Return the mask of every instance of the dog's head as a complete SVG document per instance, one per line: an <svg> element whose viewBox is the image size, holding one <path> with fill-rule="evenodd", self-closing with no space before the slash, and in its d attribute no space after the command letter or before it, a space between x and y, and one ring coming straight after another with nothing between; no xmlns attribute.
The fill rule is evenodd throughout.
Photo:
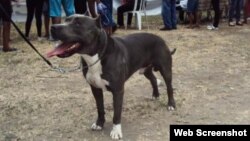
<svg viewBox="0 0 250 141"><path fill-rule="evenodd" d="M93 44L97 42L96 40L100 35L102 31L101 30L100 18L94 18L96 19L87 16L81 15L73 15L65 19L65 23L61 24L56 24L51 26L51 32L53 39L61 41L56 46L54 50L50 51L47 55L48 57L57 56L62 58L71 56L72 55L76 53L82 53L82 54L86 53L86 54L93 50L94 46Z"/></svg>

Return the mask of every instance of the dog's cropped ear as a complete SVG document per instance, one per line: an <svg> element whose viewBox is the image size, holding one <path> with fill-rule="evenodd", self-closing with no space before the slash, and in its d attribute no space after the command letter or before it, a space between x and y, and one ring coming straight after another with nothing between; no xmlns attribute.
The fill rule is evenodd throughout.
<svg viewBox="0 0 250 141"><path fill-rule="evenodd" d="M99 14L94 20L95 20L97 27L101 28L102 27L101 22L101 18Z"/></svg>

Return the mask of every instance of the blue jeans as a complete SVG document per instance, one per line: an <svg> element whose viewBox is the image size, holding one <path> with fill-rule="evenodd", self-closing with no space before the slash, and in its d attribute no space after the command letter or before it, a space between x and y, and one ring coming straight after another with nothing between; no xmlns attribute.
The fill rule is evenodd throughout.
<svg viewBox="0 0 250 141"><path fill-rule="evenodd" d="M176 14L176 0L162 0L162 16L165 27L170 29L175 28L176 28L177 21Z"/></svg>
<svg viewBox="0 0 250 141"><path fill-rule="evenodd" d="M241 13L240 13L241 11L243 0L231 0L230 2L229 17L229 22L233 21L234 16L236 18L236 22L239 22L240 20Z"/></svg>

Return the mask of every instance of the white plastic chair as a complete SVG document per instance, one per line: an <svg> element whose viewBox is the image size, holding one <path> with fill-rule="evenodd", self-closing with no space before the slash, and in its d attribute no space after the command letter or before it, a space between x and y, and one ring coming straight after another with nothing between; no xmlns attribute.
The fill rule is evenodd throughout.
<svg viewBox="0 0 250 141"><path fill-rule="evenodd" d="M123 14L126 16L125 29L127 29L128 14L131 14L129 13L133 14L133 18L135 15L136 20L135 25L140 31L142 28L142 22L141 18L144 13L144 17L145 15L147 25L148 25L147 21L146 10L146 0L141 0L140 2L137 0L135 0L135 2L134 7L132 11L128 11ZM139 9L137 9L137 8L139 4Z"/></svg>

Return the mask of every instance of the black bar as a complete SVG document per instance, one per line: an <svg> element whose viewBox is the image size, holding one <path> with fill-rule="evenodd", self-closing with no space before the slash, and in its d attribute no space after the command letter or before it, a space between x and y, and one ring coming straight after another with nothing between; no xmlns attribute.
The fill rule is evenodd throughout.
<svg viewBox="0 0 250 141"><path fill-rule="evenodd" d="M175 141L192 140L197 140L201 141L202 140L209 139L213 141L217 140L220 141L228 139L232 139L236 141L250 141L250 125L170 125L170 141Z"/></svg>

